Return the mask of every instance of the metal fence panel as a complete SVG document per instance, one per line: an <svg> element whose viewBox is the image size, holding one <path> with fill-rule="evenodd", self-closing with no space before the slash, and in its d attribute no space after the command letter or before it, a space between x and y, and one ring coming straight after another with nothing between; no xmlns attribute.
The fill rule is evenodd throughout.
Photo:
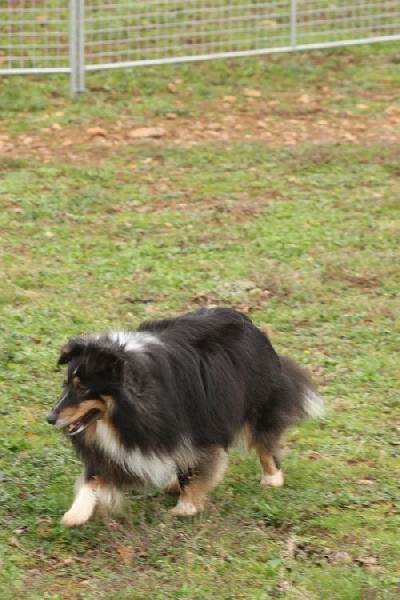
<svg viewBox="0 0 400 600"><path fill-rule="evenodd" d="M400 0L339 0L331 1L298 1L297 17L298 45L313 44L333 44L341 42L368 42L391 36L400 36Z"/></svg>
<svg viewBox="0 0 400 600"><path fill-rule="evenodd" d="M86 57L89 65L105 67L122 63L145 64L159 62L169 62L227 55L270 48L287 46L290 36L290 19L291 3L286 0L271 0L267 2L258 0L218 0L211 2L207 0L166 0L162 1L146 0L136 0L133 11L130 0L110 1L105 11L99 9L102 0L93 0L87 5L86 22Z"/></svg>
<svg viewBox="0 0 400 600"><path fill-rule="evenodd" d="M160 0L34 0L0 0L0 74L39 72L70 72L72 91L83 90L84 71L117 67L189 61L220 57L249 55L288 51L296 49L317 48L400 39L400 0Z"/></svg>
<svg viewBox="0 0 400 600"><path fill-rule="evenodd" d="M56 72L69 72L69 51L68 2L57 0L50 1L40 0L0 0L0 74L15 73Z"/></svg>

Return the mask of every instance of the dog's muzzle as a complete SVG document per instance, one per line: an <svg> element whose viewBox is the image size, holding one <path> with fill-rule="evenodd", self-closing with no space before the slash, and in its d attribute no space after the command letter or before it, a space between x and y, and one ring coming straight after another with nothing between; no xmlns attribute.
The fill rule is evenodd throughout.
<svg viewBox="0 0 400 600"><path fill-rule="evenodd" d="M49 424L54 425L56 424L57 420L57 416L54 412L50 412L47 416L46 419Z"/></svg>

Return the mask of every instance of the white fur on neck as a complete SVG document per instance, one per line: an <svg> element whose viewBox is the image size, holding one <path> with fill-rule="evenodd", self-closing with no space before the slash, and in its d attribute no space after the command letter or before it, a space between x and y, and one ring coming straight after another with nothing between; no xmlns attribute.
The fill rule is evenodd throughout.
<svg viewBox="0 0 400 600"><path fill-rule="evenodd" d="M153 345L155 344L162 345L162 343L157 336L151 333L147 332L136 332L120 331L118 332L111 332L109 335L112 341L116 342L122 346L128 351L137 351L142 352L146 350L149 345Z"/></svg>
<svg viewBox="0 0 400 600"><path fill-rule="evenodd" d="M176 462L169 456L159 456L152 452L145 454L138 449L127 449L121 444L113 430L106 424L99 420L96 424L96 439L97 443L104 452L108 456L123 468L127 473L144 479L159 487L171 478L176 472Z"/></svg>

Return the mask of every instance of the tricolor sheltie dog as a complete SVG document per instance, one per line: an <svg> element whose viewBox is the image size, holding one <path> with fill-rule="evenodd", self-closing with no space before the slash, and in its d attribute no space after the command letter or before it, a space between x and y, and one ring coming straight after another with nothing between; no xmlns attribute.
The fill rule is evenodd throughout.
<svg viewBox="0 0 400 600"><path fill-rule="evenodd" d="M119 504L126 486L151 484L180 495L172 514L192 515L202 510L206 494L221 480L225 469L227 451L232 445L256 450L262 469L261 486L280 486L284 483L281 467L281 439L285 430L305 416L318 416L322 410L322 403L308 375L292 361L276 354L268 338L245 315L228 308L201 309L176 318L142 324L137 330L87 335L71 339L61 352L58 365L68 364L62 395L47 418L48 422L61 428L71 440L84 465L83 473L76 483L74 503L61 520L65 526L77 526L87 522L98 507L112 508Z"/></svg>

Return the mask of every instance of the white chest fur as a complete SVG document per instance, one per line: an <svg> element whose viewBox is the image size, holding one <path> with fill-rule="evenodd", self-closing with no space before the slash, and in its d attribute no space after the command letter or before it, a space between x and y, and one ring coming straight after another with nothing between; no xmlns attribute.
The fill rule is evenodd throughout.
<svg viewBox="0 0 400 600"><path fill-rule="evenodd" d="M157 486L161 486L170 479L176 472L176 463L170 456L159 456L153 453L143 454L139 449L129 450L125 449L118 439L116 435L110 427L101 421L97 421L96 426L96 439L97 443L104 453L114 461L128 473L146 480Z"/></svg>

